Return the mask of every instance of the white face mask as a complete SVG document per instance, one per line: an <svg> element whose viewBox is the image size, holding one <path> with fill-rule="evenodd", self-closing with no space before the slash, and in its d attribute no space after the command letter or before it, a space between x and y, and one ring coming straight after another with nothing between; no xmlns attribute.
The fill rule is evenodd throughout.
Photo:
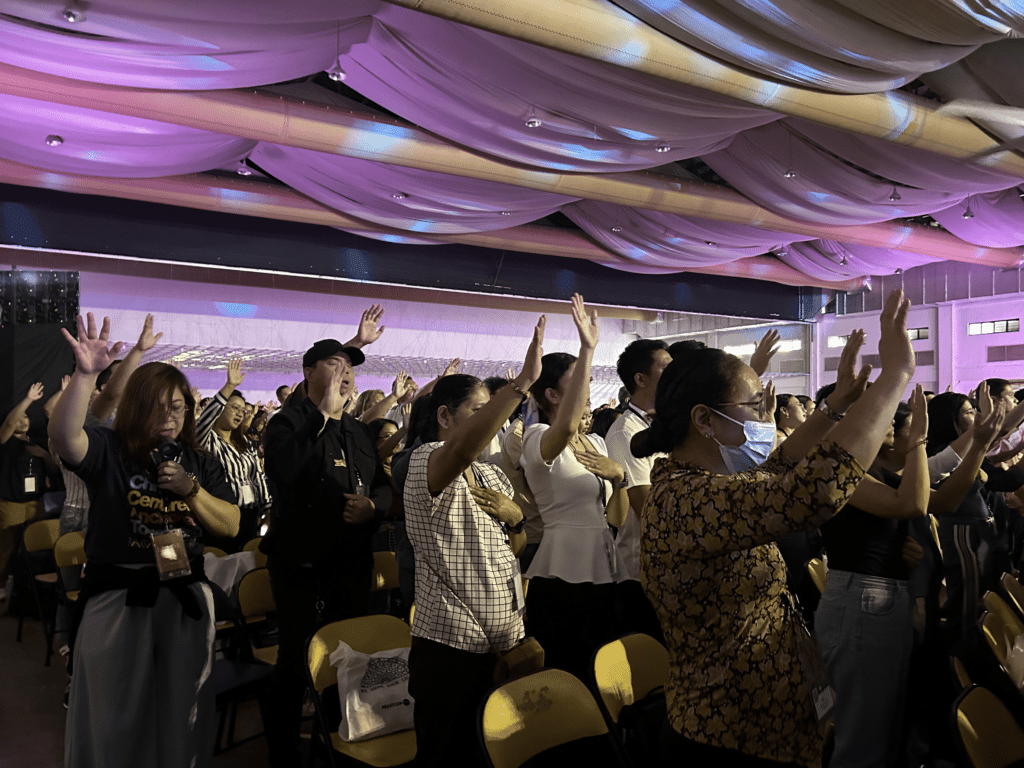
<svg viewBox="0 0 1024 768"><path fill-rule="evenodd" d="M712 434L712 438L719 446L722 459L729 473L734 474L750 470L755 468L766 460L774 448L776 427L773 423L750 420L743 422L738 421L715 409L711 409L720 416L734 423L743 427L745 442L737 446L721 444Z"/></svg>

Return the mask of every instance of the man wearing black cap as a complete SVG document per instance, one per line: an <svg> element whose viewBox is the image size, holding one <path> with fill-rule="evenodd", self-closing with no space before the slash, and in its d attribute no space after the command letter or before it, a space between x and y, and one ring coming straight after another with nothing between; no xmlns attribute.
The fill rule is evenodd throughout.
<svg viewBox="0 0 1024 768"><path fill-rule="evenodd" d="M365 360L361 350L329 338L316 342L302 357L307 398L281 412L267 425L265 441L266 474L274 485L274 507L269 530L260 548L266 553L279 622L279 647L266 724L271 766L299 765L299 729L304 686L305 642L314 631L330 622L366 614L372 566L371 537L391 502L391 485L381 465L371 429L343 411L354 388L353 368Z"/></svg>

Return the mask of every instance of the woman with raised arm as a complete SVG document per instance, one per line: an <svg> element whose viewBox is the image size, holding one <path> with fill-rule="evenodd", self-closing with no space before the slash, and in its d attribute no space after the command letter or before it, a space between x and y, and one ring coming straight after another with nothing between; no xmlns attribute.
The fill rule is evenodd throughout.
<svg viewBox="0 0 1024 768"><path fill-rule="evenodd" d="M83 427L96 377L112 360L122 344L108 347L109 317L98 332L90 312L87 325L78 317L79 340L64 332L75 353L76 369L50 420L49 436L61 460L85 481L92 502L85 546L88 565L79 600L84 607L73 650L74 673L71 684L65 740L66 767L158 765L179 768L209 764L213 749L214 691L210 677L214 635L213 596L204 578L201 536L205 529L224 538L237 533L239 511L221 465L199 449L195 436L194 403L186 377L173 366L156 362L141 366L128 379L113 428Z"/></svg>
<svg viewBox="0 0 1024 768"><path fill-rule="evenodd" d="M769 407L758 375L739 359L715 348L683 351L663 372L657 391L654 422L633 452L671 454L655 463L650 493L642 511L641 576L644 589L660 617L671 659L666 693L669 725L662 743L663 765L723 764L733 766L797 765L819 767L824 740L816 713L827 713L830 702L827 684L819 674L823 664L787 588L785 567L774 541L793 532L823 524L849 500L876 455L914 370L914 358L905 325L909 302L894 291L882 311L879 350L883 369L866 393L868 367L855 373L855 360L864 336L853 333L842 355L835 392L764 461L775 437Z"/></svg>
<svg viewBox="0 0 1024 768"><path fill-rule="evenodd" d="M196 426L198 443L220 462L236 495L240 512L239 533L230 539L209 536L205 543L219 547L229 553L239 552L246 542L258 535L260 525L270 513L272 500L256 449L251 444L247 436L246 401L242 393L237 388L245 379L240 358L228 361L226 382L201 412Z"/></svg>
<svg viewBox="0 0 1024 768"><path fill-rule="evenodd" d="M522 395L540 375L545 317L539 318L520 375L492 397L479 378L458 374L441 377L433 388L418 436L424 441L411 455L404 490L406 527L416 555L416 607L410 663L410 693L414 698L418 767L441 765L473 766L483 764L476 734L477 707L482 696L493 685L494 651L505 651L524 638L522 586L515 552L525 543L523 512L512 502L512 488L504 474L494 465L476 461L520 402Z"/></svg>
<svg viewBox="0 0 1024 768"><path fill-rule="evenodd" d="M530 580L528 610L531 632L545 648L546 663L587 680L591 656L598 646L620 634L614 616L619 573L610 525L621 527L629 507L624 469L609 458L604 440L596 435L582 433L583 414L588 410L591 363L599 338L596 310L588 314L581 295L575 294L572 303L572 316L580 338L579 357L559 352L544 356L542 374L530 390L540 409L541 421L524 430L521 463L543 524L543 537L526 575Z"/></svg>

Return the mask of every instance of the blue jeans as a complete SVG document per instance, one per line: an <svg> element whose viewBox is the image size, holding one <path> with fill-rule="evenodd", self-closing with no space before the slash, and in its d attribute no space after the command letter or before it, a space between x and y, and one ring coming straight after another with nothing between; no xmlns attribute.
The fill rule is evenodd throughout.
<svg viewBox="0 0 1024 768"><path fill-rule="evenodd" d="M906 581L868 576L834 569L829 571L825 588L815 618L815 627L835 692L835 749L829 768L883 768L894 761L899 747L910 656L913 643L912 602Z"/></svg>

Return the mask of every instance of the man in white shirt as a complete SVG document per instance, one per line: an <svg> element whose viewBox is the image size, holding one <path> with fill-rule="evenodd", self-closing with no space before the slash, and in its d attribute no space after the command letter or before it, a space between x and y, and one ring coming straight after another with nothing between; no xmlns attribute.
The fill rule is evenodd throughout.
<svg viewBox="0 0 1024 768"><path fill-rule="evenodd" d="M630 396L622 417L614 422L605 439L610 457L625 469L630 509L625 522L618 530L616 546L620 578L620 599L624 631L640 631L661 639L660 624L639 584L640 513L650 488L650 473L657 456L636 459L630 450L630 442L633 436L649 426L654 407L656 391L662 372L672 359L665 341L640 339L629 344L618 359L617 372Z"/></svg>

